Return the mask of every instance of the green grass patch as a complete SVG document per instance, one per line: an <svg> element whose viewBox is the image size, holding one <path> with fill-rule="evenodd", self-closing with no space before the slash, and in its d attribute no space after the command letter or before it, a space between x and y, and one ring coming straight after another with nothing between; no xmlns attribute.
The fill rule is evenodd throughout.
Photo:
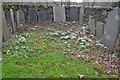
<svg viewBox="0 0 120 80"><path fill-rule="evenodd" d="M43 30L38 30L34 31L31 31L25 32L13 38L13 40L9 42L7 46L4 48L3 49L3 58L2 67L2 77L5 78L51 78L60 78L61 76L61 75L65 78L71 78L69 77L77 78L79 74L84 75L84 78L107 78L111 77L107 75L102 73L97 73L95 69L96 68L101 71L103 72L101 67L85 61L81 59L78 59L72 60L68 58L72 56L71 55L70 52L73 51L75 52L75 50L77 43L73 40L62 40L59 38L59 34L54 34L50 35L51 31ZM70 51L68 50L64 49L66 48L67 45L70 49ZM90 51L87 49L86 49L86 50ZM23 37L22 39L20 38ZM79 48L78 50L80 50Z"/></svg>

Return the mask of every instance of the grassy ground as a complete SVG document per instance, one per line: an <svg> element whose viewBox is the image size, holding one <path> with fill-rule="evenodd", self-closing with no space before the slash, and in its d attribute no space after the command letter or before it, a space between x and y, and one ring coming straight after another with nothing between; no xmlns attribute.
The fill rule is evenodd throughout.
<svg viewBox="0 0 120 80"><path fill-rule="evenodd" d="M48 78L52 77L57 78L63 77L64 78L69 78L71 77L76 78L81 75L81 76L84 75L84 78L110 78L111 76L105 72L102 66L98 64L96 64L96 57L93 56L89 57L86 56L90 54L90 50L94 48L89 41L90 45L81 47L77 44L79 44L75 36L72 36L68 38L62 37L63 36L68 35L76 31L72 28L68 27L56 27L53 28L49 27L37 27L36 25L36 27L29 29L31 30L25 31L21 34L17 36L14 36L13 38L3 50L4 54L1 56L3 56L2 73L3 74L2 77L5 78Z"/></svg>

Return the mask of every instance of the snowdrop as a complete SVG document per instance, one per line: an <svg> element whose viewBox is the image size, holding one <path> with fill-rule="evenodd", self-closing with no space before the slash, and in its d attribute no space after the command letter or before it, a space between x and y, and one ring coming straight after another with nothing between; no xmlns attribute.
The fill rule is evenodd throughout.
<svg viewBox="0 0 120 80"><path fill-rule="evenodd" d="M23 37L19 37L18 40L20 42L26 42L26 38L22 36Z"/></svg>
<svg viewBox="0 0 120 80"><path fill-rule="evenodd" d="M11 53L9 49L8 51L7 49L6 54L10 55Z"/></svg>

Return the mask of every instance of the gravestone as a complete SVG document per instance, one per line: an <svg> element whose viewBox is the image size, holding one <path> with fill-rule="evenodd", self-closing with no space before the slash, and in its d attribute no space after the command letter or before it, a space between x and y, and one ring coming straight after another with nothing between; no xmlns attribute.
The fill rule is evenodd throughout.
<svg viewBox="0 0 120 80"><path fill-rule="evenodd" d="M38 21L41 22L52 22L52 15L51 11L39 11L38 14Z"/></svg>
<svg viewBox="0 0 120 80"><path fill-rule="evenodd" d="M4 12L3 11L2 20L2 24L3 36L5 42L9 40L10 36L10 29L7 25L7 22L6 21Z"/></svg>
<svg viewBox="0 0 120 80"><path fill-rule="evenodd" d="M2 15L3 17L2 12L2 3L0 1L0 52L2 52L2 48L1 50L2 46L2 38L3 40L2 31Z"/></svg>
<svg viewBox="0 0 120 80"><path fill-rule="evenodd" d="M5 15L7 23L8 26L12 26L12 22L10 12L6 12Z"/></svg>
<svg viewBox="0 0 120 80"><path fill-rule="evenodd" d="M10 12L12 24L12 30L14 34L16 31L16 27L14 19L15 20L14 18L14 14L12 9L10 9Z"/></svg>
<svg viewBox="0 0 120 80"><path fill-rule="evenodd" d="M18 13L18 15L20 19L20 23L25 23L25 16L22 10L19 10Z"/></svg>
<svg viewBox="0 0 120 80"><path fill-rule="evenodd" d="M44 17L45 19L45 15L43 11L39 11L38 14L38 21L40 22L44 22L45 21Z"/></svg>
<svg viewBox="0 0 120 80"><path fill-rule="evenodd" d="M66 21L65 12L65 7L61 6L55 6L57 7L53 7L53 9L54 21L59 22L65 22Z"/></svg>
<svg viewBox="0 0 120 80"><path fill-rule="evenodd" d="M37 9L33 8L30 8L28 14L29 12L29 18L28 19L30 23L36 23L37 21L37 12L38 14Z"/></svg>
<svg viewBox="0 0 120 80"><path fill-rule="evenodd" d="M91 33L95 35L95 19L92 18L92 16L89 16L89 28L91 32Z"/></svg>
<svg viewBox="0 0 120 80"><path fill-rule="evenodd" d="M101 38L102 38L104 30L104 24L102 23L97 21L96 24L96 37L100 39Z"/></svg>
<svg viewBox="0 0 120 80"><path fill-rule="evenodd" d="M66 6L65 9L66 17L66 21L70 21L70 7Z"/></svg>
<svg viewBox="0 0 120 80"><path fill-rule="evenodd" d="M106 45L107 48L111 51L113 51L113 47L114 48L117 37L120 27L120 8L117 8L113 10L108 14L107 21L104 27L104 32L101 42L105 45Z"/></svg>
<svg viewBox="0 0 120 80"><path fill-rule="evenodd" d="M46 16L45 17L45 21L49 22L53 22L52 21L53 16L51 11L47 11L45 14Z"/></svg>
<svg viewBox="0 0 120 80"><path fill-rule="evenodd" d="M79 17L79 8L77 7L70 7L70 21L78 21Z"/></svg>
<svg viewBox="0 0 120 80"><path fill-rule="evenodd" d="M80 9L80 12L79 21L82 28L83 21L84 9L82 6Z"/></svg>
<svg viewBox="0 0 120 80"><path fill-rule="evenodd" d="M17 26L19 29L20 25L20 24L24 24L25 22L25 17L24 13L20 10L17 11L17 17L16 15L17 19Z"/></svg>

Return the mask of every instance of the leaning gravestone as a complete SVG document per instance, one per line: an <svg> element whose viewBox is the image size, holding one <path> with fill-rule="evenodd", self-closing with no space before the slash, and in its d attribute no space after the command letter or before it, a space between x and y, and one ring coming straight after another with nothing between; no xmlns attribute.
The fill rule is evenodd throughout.
<svg viewBox="0 0 120 80"><path fill-rule="evenodd" d="M29 22L32 23L36 23L37 21L37 12L38 14L37 9L34 8L30 8L28 14L29 12Z"/></svg>
<svg viewBox="0 0 120 80"><path fill-rule="evenodd" d="M104 30L104 24L98 21L96 23L96 37L100 39L101 38L102 38Z"/></svg>
<svg viewBox="0 0 120 80"><path fill-rule="evenodd" d="M17 25L18 29L20 26L20 24L24 24L25 22L25 17L24 13L20 10L18 10L17 13Z"/></svg>
<svg viewBox="0 0 120 80"><path fill-rule="evenodd" d="M82 6L80 9L80 12L79 21L82 28L83 21L84 9Z"/></svg>
<svg viewBox="0 0 120 80"><path fill-rule="evenodd" d="M92 16L89 16L89 28L91 32L91 33L95 35L95 19L92 18Z"/></svg>
<svg viewBox="0 0 120 80"><path fill-rule="evenodd" d="M70 10L70 21L78 21L79 17L79 8L77 7L71 7Z"/></svg>
<svg viewBox="0 0 120 80"><path fill-rule="evenodd" d="M12 22L12 30L14 34L16 31L16 27L14 19L15 20L14 18L14 14L12 9L10 9L10 13Z"/></svg>
<svg viewBox="0 0 120 80"><path fill-rule="evenodd" d="M117 8L115 9L108 14L107 22L106 23L104 29L104 34L102 38L101 42L106 45L107 49L108 47L110 51L113 51L113 47L114 48L117 37L120 27L120 8Z"/></svg>
<svg viewBox="0 0 120 80"><path fill-rule="evenodd" d="M2 48L1 50L2 46L2 38L3 40L2 31L2 15L3 17L2 12L2 3L0 1L0 52L2 52Z"/></svg>
<svg viewBox="0 0 120 80"><path fill-rule="evenodd" d="M4 12L3 13L2 20L2 24L3 36L5 42L9 40L10 36L10 29L7 25Z"/></svg>
<svg viewBox="0 0 120 80"><path fill-rule="evenodd" d="M53 9L54 21L59 22L65 22L66 21L65 12L65 7L61 6L55 6L57 7L53 7Z"/></svg>

